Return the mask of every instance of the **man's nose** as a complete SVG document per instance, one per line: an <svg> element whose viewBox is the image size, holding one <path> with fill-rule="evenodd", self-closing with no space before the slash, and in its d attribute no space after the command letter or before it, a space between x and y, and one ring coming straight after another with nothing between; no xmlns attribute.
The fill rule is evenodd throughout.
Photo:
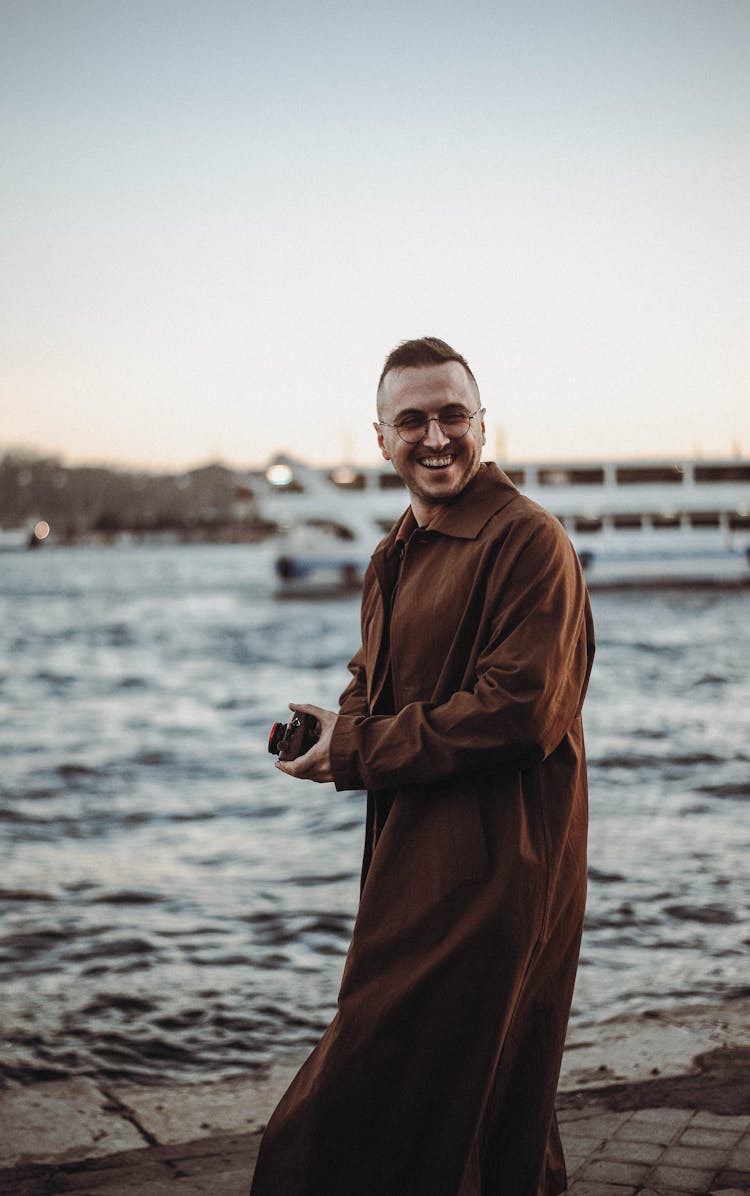
<svg viewBox="0 0 750 1196"><path fill-rule="evenodd" d="M438 448L445 447L449 442L449 438L443 431L440 425L437 417L427 417L427 425L422 443L427 447Z"/></svg>

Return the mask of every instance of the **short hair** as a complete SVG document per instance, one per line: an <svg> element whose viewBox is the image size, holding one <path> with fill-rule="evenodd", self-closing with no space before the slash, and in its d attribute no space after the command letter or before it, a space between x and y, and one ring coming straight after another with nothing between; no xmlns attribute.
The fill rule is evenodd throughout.
<svg viewBox="0 0 750 1196"><path fill-rule="evenodd" d="M470 366L464 356L455 350L446 342L436 337L427 336L416 339L405 340L390 352L386 358L378 383L377 394L379 407L383 385L386 375L393 369L428 367L454 361L463 366L475 388L479 398L479 388Z"/></svg>

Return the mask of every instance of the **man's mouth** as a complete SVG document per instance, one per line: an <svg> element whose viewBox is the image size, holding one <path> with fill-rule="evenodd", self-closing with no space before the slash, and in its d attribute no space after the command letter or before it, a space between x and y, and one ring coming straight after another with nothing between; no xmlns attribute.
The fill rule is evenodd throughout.
<svg viewBox="0 0 750 1196"><path fill-rule="evenodd" d="M425 457L421 458L419 463L429 469L439 469L449 467L455 458L453 454L445 454L447 455Z"/></svg>

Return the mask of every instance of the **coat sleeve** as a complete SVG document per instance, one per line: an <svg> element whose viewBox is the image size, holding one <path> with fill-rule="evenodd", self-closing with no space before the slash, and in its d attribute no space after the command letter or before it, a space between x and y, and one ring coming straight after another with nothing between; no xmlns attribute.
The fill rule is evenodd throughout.
<svg viewBox="0 0 750 1196"><path fill-rule="evenodd" d="M368 711L366 674L364 663L364 651L361 647L349 663L348 668L352 676L349 683L341 695L339 701L339 715L345 715L350 717L365 716Z"/></svg>
<svg viewBox="0 0 750 1196"><path fill-rule="evenodd" d="M411 702L393 716L369 716L343 708L332 739L332 766L337 789L376 788L439 781L461 772L489 772L527 767L549 755L559 745L581 708L593 651L586 591L577 557L567 536L556 520L550 517L536 523L530 534L525 534L510 572L496 563L487 585L487 602L490 606L487 630L477 658L474 688L458 690L445 703Z"/></svg>

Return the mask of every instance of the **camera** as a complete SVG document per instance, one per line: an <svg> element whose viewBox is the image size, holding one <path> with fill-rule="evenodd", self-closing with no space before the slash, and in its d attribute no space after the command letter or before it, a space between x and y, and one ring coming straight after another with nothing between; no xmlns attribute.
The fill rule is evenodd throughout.
<svg viewBox="0 0 750 1196"><path fill-rule="evenodd" d="M268 747L269 753L278 755L281 760L287 761L295 759L305 753L318 741L320 733L318 721L314 716L304 713L295 713L288 723L274 723L269 736Z"/></svg>

